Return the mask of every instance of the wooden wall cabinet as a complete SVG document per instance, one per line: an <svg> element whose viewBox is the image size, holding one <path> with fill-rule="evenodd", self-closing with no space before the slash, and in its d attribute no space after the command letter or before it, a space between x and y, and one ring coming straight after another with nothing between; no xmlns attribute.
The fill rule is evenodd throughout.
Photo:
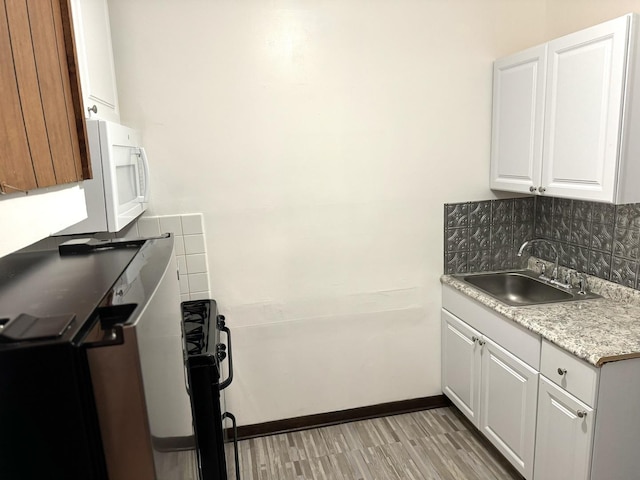
<svg viewBox="0 0 640 480"><path fill-rule="evenodd" d="M0 192L4 194L75 182L92 177L86 142L86 131L75 56L74 37L68 0L0 0L0 56L3 60L0 68Z"/></svg>
<svg viewBox="0 0 640 480"><path fill-rule="evenodd" d="M640 143L635 132L640 124L640 84L639 19L635 13L624 16L559 38L537 47L497 60L494 65L491 171L490 185L493 189L620 204L640 202L640 191L636 186L640 178Z"/></svg>

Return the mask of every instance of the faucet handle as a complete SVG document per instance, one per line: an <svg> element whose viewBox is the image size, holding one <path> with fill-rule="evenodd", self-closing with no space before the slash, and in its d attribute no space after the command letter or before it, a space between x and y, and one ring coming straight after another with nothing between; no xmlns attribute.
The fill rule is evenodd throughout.
<svg viewBox="0 0 640 480"><path fill-rule="evenodd" d="M564 275L564 281L565 285L573 286L572 285L572 278L577 274L575 271L567 270Z"/></svg>
<svg viewBox="0 0 640 480"><path fill-rule="evenodd" d="M587 294L586 290L588 286L588 282L587 277L584 273L576 273L576 275L578 279L578 285L579 289L578 294L583 295Z"/></svg>

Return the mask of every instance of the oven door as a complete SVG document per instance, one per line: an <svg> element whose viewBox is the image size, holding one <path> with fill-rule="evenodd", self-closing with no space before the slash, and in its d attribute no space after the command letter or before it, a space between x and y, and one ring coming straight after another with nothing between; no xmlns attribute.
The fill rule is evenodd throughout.
<svg viewBox="0 0 640 480"><path fill-rule="evenodd" d="M224 445L220 392L218 388L219 376L215 355L210 352L188 356L189 371L198 455L201 474L201 478L209 480L227 480L224 451Z"/></svg>
<svg viewBox="0 0 640 480"><path fill-rule="evenodd" d="M202 478L209 480L240 480L235 417L226 410L224 391L233 381L233 362L230 330L226 327L223 316L218 315L209 319L208 328L212 334L208 336L210 342L206 342L207 348L203 353L188 355L189 371L197 442ZM194 325L189 325L194 336L204 333L193 329ZM195 351L201 344L192 338ZM215 312L215 303L211 301L203 301L214 303L209 311ZM183 314L185 306L183 302Z"/></svg>

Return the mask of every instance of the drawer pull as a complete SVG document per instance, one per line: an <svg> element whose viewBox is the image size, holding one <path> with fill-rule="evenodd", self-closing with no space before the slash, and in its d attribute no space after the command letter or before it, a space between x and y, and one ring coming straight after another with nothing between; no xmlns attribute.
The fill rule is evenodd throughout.
<svg viewBox="0 0 640 480"><path fill-rule="evenodd" d="M560 376L566 375L567 371L567 370L563 368L559 368L558 367L557 372Z"/></svg>
<svg viewBox="0 0 640 480"><path fill-rule="evenodd" d="M579 418L583 418L587 416L587 412L583 410L579 410L577 411L577 415Z"/></svg>

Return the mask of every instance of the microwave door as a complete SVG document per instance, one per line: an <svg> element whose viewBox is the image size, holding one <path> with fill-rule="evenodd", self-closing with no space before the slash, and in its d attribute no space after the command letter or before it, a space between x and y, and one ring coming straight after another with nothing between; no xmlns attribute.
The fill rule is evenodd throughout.
<svg viewBox="0 0 640 480"><path fill-rule="evenodd" d="M113 218L113 225L109 225L111 231L119 231L143 212L146 199L146 186L148 182L147 176L146 157L141 148L122 145L111 145L111 157L110 173L114 181L109 192L111 197L105 192L108 207L112 209L114 214L109 217L109 223Z"/></svg>

